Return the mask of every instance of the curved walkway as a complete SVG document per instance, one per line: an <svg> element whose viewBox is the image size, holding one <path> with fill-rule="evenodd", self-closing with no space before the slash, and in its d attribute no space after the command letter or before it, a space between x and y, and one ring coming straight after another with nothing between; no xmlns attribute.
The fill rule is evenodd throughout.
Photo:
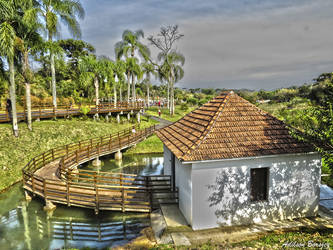
<svg viewBox="0 0 333 250"><path fill-rule="evenodd" d="M81 110L81 105L74 107L62 105L57 107L57 109L49 106L40 106L32 107L32 119L42 119L49 118L62 117L75 116L82 115ZM135 111L140 111L144 106L144 102L127 103L129 102L118 102L117 104L111 103L102 104L98 106L94 105L83 105L89 109L88 115L100 114L115 113ZM18 121L27 120L27 112L25 108L21 109L23 110L17 109L17 117ZM0 123L10 122L10 117L8 113L3 109L0 113Z"/></svg>
<svg viewBox="0 0 333 250"><path fill-rule="evenodd" d="M56 203L65 204L69 206L75 206L95 209L96 213L100 210L113 210L126 211L149 212L156 203L163 202L163 199L170 200L170 193L173 200L178 199L174 195L175 192L171 191L171 180L170 176L141 176L128 174L103 172L97 171L79 170L78 166L83 163L87 162L98 157L120 151L136 144L152 134L155 130L155 126L140 130L137 126L134 134L132 131L133 127L115 134L79 142L50 150L32 159L23 169L23 186L25 190L44 199L48 203Z"/></svg>

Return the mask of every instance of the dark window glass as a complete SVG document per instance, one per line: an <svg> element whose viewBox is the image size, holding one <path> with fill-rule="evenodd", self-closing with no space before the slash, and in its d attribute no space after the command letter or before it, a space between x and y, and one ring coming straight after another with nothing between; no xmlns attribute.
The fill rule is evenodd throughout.
<svg viewBox="0 0 333 250"><path fill-rule="evenodd" d="M268 198L268 177L269 169L267 168L258 168L254 169L251 169L251 177L250 181L251 185L251 201L258 201L267 200Z"/></svg>

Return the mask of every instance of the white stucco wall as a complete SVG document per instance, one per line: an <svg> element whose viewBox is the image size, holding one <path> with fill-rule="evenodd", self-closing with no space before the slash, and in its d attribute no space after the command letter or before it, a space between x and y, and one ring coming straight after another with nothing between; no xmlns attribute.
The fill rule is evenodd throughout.
<svg viewBox="0 0 333 250"><path fill-rule="evenodd" d="M179 208L183 214L188 223L191 225L192 219L192 193L191 168L191 164L184 165L175 157L175 175L176 187L178 187L179 193ZM172 175L171 163L172 153L164 144L164 175Z"/></svg>
<svg viewBox="0 0 333 250"><path fill-rule="evenodd" d="M178 192L179 198L179 208L189 225L192 225L192 169L191 165L183 165L176 157L175 162L176 187L178 187L179 193Z"/></svg>
<svg viewBox="0 0 333 250"><path fill-rule="evenodd" d="M172 154L170 150L163 144L164 156L163 171L164 175L171 175L171 156Z"/></svg>
<svg viewBox="0 0 333 250"><path fill-rule="evenodd" d="M251 159L234 160L197 163L192 163L191 179L180 170L178 172L178 183L186 182L185 191L182 191L183 186L179 186L180 194L185 192L188 185L187 181L192 179L192 212L191 224L193 229L201 229L217 227L220 225L244 225L267 220L292 218L316 215L318 209L320 177L321 170L320 165L320 156L317 154L305 154L301 155L284 155ZM250 202L250 168L269 167L269 184L268 201L254 202ZM180 197L179 207L183 207L182 212L189 213L187 206L183 204L190 200L184 193ZM185 164L182 169L187 169Z"/></svg>

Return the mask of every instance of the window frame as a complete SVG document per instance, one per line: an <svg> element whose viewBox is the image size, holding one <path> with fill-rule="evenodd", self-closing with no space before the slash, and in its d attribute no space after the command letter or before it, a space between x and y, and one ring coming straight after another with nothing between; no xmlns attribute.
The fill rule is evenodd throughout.
<svg viewBox="0 0 333 250"><path fill-rule="evenodd" d="M269 188L270 180L269 182L270 174L270 168L268 167L253 167L255 168L250 168L250 178L249 182L250 186L250 193L249 191L250 201L251 203L262 202L268 202L269 198ZM253 187L252 172L258 170L262 170L265 169L266 171L266 186L265 195L265 199L254 199L252 193L253 195Z"/></svg>

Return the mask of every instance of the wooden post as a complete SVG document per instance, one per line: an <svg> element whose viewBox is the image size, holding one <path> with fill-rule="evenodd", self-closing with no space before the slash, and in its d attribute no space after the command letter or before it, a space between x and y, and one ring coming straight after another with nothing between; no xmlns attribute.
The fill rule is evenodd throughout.
<svg viewBox="0 0 333 250"><path fill-rule="evenodd" d="M54 105L53 108L53 117L56 118L56 111Z"/></svg>
<svg viewBox="0 0 333 250"><path fill-rule="evenodd" d="M43 189L44 199L46 200L47 199L46 186L46 181L44 177L43 179Z"/></svg>
<svg viewBox="0 0 333 250"><path fill-rule="evenodd" d="M41 108L39 104L39 119L41 119Z"/></svg>
<svg viewBox="0 0 333 250"><path fill-rule="evenodd" d="M75 151L76 159L76 163L77 165L79 160L78 157L78 150Z"/></svg>
<svg viewBox="0 0 333 250"><path fill-rule="evenodd" d="M70 206L70 186L69 188L70 182L71 180L70 175L69 175L66 182L66 192L67 206Z"/></svg>
<svg viewBox="0 0 333 250"><path fill-rule="evenodd" d="M69 151L68 147L68 143L66 146L66 156L68 156Z"/></svg>
<svg viewBox="0 0 333 250"><path fill-rule="evenodd" d="M99 207L99 198L98 191L97 178L95 174L94 176L94 182L95 194L96 212L98 215Z"/></svg>
<svg viewBox="0 0 333 250"><path fill-rule="evenodd" d="M24 120L26 120L27 121L26 108L25 102L24 104Z"/></svg>
<svg viewBox="0 0 333 250"><path fill-rule="evenodd" d="M9 116L8 110L6 108L6 120L9 121L10 121Z"/></svg>
<svg viewBox="0 0 333 250"><path fill-rule="evenodd" d="M90 148L88 144L88 159L90 159L90 152L89 148Z"/></svg>
<svg viewBox="0 0 333 250"><path fill-rule="evenodd" d="M125 212L125 194L124 187L122 187L122 212Z"/></svg>
<svg viewBox="0 0 333 250"><path fill-rule="evenodd" d="M54 153L54 149L52 149L52 160L54 161L55 160Z"/></svg>
<svg viewBox="0 0 333 250"><path fill-rule="evenodd" d="M45 154L44 152L42 156L43 160L43 166L45 166Z"/></svg>
<svg viewBox="0 0 333 250"><path fill-rule="evenodd" d="M34 176L30 177L32 178L32 187L33 195L35 195L35 189L34 180Z"/></svg>

